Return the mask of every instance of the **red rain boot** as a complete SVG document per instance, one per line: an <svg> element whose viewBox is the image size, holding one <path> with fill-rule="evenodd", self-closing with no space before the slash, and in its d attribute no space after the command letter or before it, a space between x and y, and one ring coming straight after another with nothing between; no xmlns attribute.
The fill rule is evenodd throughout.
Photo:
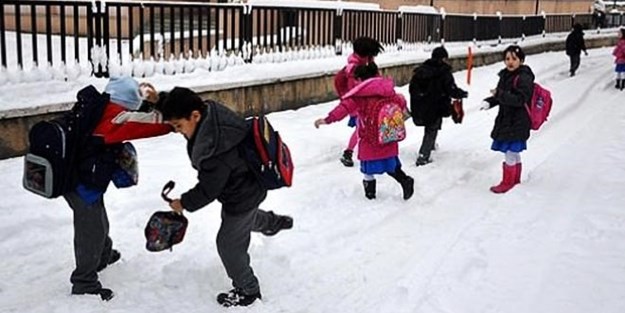
<svg viewBox="0 0 625 313"><path fill-rule="evenodd" d="M521 176L522 168L522 163L517 163L515 166L515 178L514 183L519 185Z"/></svg>
<svg viewBox="0 0 625 313"><path fill-rule="evenodd" d="M497 185L490 188L491 191L495 193L504 193L510 190L515 184L517 169L516 165L510 166L504 163L503 164L503 177L501 182Z"/></svg>

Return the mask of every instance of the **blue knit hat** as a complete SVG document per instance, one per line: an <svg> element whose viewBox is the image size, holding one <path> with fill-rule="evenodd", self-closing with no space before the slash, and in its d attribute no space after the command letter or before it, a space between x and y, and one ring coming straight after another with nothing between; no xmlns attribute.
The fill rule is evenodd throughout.
<svg viewBox="0 0 625 313"><path fill-rule="evenodd" d="M139 109L142 102L139 90L139 85L137 81L128 76L123 76L119 77L111 77L105 88L105 92L109 94L111 102L118 104L132 111Z"/></svg>

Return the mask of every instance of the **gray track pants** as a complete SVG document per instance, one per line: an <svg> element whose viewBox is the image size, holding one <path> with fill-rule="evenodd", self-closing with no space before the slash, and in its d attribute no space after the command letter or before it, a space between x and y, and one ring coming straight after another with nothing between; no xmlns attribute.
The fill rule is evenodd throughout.
<svg viewBox="0 0 625 313"><path fill-rule="evenodd" d="M244 294L254 294L260 292L259 283L250 266L250 258L248 252L251 237L249 232L254 231L259 232L274 225L278 216L274 214L258 209L254 209L249 212L237 215L231 215L222 210L222 222L217 237L217 249L228 276L232 279L234 287L242 289Z"/></svg>
<svg viewBox="0 0 625 313"><path fill-rule="evenodd" d="M74 251L76 264L76 268L72 273L70 279L72 285L72 293L82 293L94 291L102 287L98 279L97 269L100 264L101 260L108 260L112 247L112 241L108 235L109 229L109 224L107 215L102 196L98 200L91 204L86 204L76 192L71 192L63 196L73 211L74 237Z"/></svg>

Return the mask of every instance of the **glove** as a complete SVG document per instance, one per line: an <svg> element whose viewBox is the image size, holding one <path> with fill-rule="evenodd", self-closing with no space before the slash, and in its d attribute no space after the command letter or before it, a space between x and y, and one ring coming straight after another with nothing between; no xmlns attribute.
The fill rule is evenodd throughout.
<svg viewBox="0 0 625 313"><path fill-rule="evenodd" d="M491 108L496 105L497 100L493 97L492 96L484 99L481 106L480 105L480 110L487 110Z"/></svg>

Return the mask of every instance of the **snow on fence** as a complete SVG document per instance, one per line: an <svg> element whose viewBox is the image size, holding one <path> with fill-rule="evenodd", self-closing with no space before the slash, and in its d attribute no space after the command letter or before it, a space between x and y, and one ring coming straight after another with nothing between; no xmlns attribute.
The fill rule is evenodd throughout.
<svg viewBox="0 0 625 313"><path fill-rule="evenodd" d="M298 3L255 0L244 4L228 4L173 2L151 2L4 0L0 4L0 83L48 79L70 80L81 75L94 75L98 77L123 74L147 76L153 73L172 74L187 73L198 68L214 71L246 62L281 62L286 60L325 57L349 51L351 40L359 36L369 36L380 40L388 50L413 49L418 42L487 41L570 30L573 23L581 23L589 29L594 21L591 15L541 15L523 16L446 14L432 8L401 6L398 11L381 10L377 4L358 5L348 2L310 1ZM613 13L606 18L607 26L623 25L623 13Z"/></svg>

